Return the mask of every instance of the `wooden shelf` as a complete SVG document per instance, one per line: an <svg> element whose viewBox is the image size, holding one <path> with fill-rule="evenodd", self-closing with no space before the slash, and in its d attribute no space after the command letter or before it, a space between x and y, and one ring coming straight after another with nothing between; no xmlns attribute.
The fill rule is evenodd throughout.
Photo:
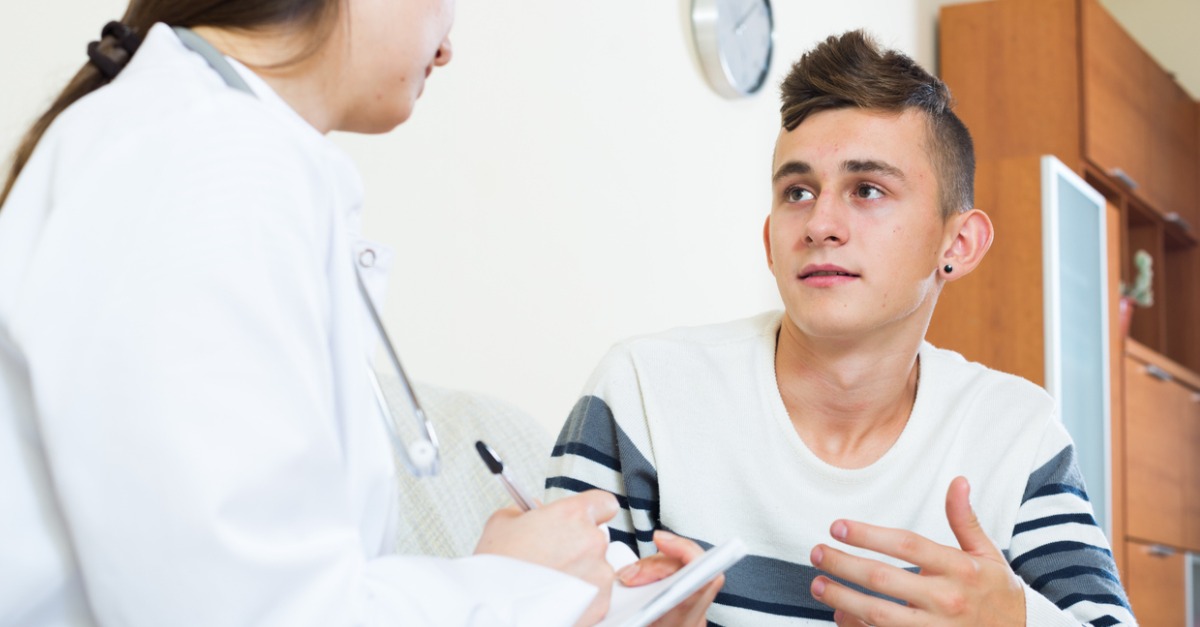
<svg viewBox="0 0 1200 627"><path fill-rule="evenodd" d="M1126 354L1144 363L1157 365L1177 380L1196 391L1200 391L1200 374L1193 370L1167 357L1145 345L1131 338L1126 338L1124 348Z"/></svg>

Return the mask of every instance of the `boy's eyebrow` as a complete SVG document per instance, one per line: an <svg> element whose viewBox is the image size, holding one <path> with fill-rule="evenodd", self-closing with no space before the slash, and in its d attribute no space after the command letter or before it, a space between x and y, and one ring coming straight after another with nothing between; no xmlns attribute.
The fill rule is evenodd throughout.
<svg viewBox="0 0 1200 627"><path fill-rule="evenodd" d="M783 178L793 175L807 174L812 171L811 166L805 162L799 161L789 161L782 164L772 177L772 182L776 182Z"/></svg>
<svg viewBox="0 0 1200 627"><path fill-rule="evenodd" d="M900 169L885 162L873 160L848 160L842 163L843 170L855 173L872 172L881 174L902 180L905 180L905 175Z"/></svg>
<svg viewBox="0 0 1200 627"><path fill-rule="evenodd" d="M906 178L902 170L885 162L877 160L847 160L842 163L842 169L847 172L857 173L874 172L902 180ZM783 178L794 175L802 175L811 173L813 169L807 162L799 161L788 161L781 165L771 178L774 183Z"/></svg>

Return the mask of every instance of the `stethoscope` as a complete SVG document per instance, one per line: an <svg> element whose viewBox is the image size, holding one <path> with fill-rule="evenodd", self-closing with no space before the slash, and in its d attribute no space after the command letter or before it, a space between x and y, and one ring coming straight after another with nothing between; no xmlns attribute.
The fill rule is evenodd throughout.
<svg viewBox="0 0 1200 627"><path fill-rule="evenodd" d="M396 455L411 474L417 477L432 476L438 473L440 464L438 443L435 432L419 403L409 380L399 360L398 355L368 292L358 264L354 264L358 287L379 337L384 347L388 361L399 376L399 381L412 410L418 429L418 439L405 446L397 428L397 419L387 401L374 368L368 361L367 370L369 379L384 419L385 426ZM190 29L176 26L173 30L185 46L202 57L221 77L228 86L257 98L254 92L218 50Z"/></svg>

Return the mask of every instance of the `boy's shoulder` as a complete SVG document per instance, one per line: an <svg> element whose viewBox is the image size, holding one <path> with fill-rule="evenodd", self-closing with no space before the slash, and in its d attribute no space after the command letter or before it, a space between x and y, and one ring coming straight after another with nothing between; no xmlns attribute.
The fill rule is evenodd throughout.
<svg viewBox="0 0 1200 627"><path fill-rule="evenodd" d="M655 333L634 336L617 343L617 347L632 353L654 352L662 350L672 351L692 349L701 350L705 348L742 343L755 343L768 338L773 345L775 336L779 328L782 312L778 311L768 311L750 317L719 323L706 325L678 327Z"/></svg>

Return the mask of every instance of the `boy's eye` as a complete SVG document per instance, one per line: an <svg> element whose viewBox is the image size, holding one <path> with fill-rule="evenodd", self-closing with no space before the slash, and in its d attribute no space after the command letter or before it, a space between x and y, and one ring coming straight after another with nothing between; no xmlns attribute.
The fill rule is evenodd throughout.
<svg viewBox="0 0 1200 627"><path fill-rule="evenodd" d="M789 202L799 202L811 200L814 198L812 192L806 189L798 187L789 187L785 192L785 199Z"/></svg>
<svg viewBox="0 0 1200 627"><path fill-rule="evenodd" d="M883 192L878 188L872 185L866 184L862 184L857 187L855 191L856 197L864 199L875 199L883 197Z"/></svg>

